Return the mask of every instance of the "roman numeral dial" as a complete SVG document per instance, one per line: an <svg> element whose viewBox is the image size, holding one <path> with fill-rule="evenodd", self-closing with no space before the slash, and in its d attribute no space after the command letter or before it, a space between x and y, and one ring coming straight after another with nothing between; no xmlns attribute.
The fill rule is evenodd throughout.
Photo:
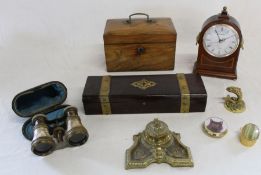
<svg viewBox="0 0 261 175"><path fill-rule="evenodd" d="M239 46L239 42L240 42L239 36L237 32L234 28L229 25L225 24L216 24L207 29L203 37L203 46L207 53L215 57L222 58L222 57L226 57L232 54L236 51Z"/></svg>

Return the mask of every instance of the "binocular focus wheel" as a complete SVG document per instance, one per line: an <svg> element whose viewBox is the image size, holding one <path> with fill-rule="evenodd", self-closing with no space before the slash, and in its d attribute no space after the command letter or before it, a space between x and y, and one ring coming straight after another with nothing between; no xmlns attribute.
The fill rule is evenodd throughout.
<svg viewBox="0 0 261 175"><path fill-rule="evenodd" d="M32 149L31 147L33 153L40 156L45 156L51 154L55 149L55 143L52 139L48 137L49 138L38 138L37 140L33 141L32 145Z"/></svg>

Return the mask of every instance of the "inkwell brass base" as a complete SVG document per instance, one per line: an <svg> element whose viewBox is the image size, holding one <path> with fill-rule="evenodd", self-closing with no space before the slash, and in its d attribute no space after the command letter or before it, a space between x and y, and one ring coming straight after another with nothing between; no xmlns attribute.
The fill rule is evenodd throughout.
<svg viewBox="0 0 261 175"><path fill-rule="evenodd" d="M146 128L143 132L133 136L134 143L126 152L126 163L125 168L127 169L140 168L144 168L148 166L152 163L166 163L174 167L192 167L194 166L191 154L190 149L181 143L180 138L180 133L171 132L168 127L167 124L157 119L155 119L147 125Z"/></svg>

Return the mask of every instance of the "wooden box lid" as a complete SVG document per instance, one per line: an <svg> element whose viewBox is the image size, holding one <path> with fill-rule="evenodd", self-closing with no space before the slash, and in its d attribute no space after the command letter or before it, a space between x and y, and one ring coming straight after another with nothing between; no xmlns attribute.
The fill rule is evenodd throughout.
<svg viewBox="0 0 261 175"><path fill-rule="evenodd" d="M132 18L130 23L129 21L128 23L128 19L109 19L106 24L103 39L104 37L104 44L110 44L141 43L168 43L175 42L177 33L171 19L169 18L148 18L138 19Z"/></svg>

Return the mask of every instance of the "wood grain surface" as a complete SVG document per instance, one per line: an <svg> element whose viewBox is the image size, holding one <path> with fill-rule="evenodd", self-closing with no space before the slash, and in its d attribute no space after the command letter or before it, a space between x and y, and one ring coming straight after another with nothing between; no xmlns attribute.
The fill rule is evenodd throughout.
<svg viewBox="0 0 261 175"><path fill-rule="evenodd" d="M110 45L106 45L105 48L107 71L132 71L136 70L138 71L161 70L169 70L174 69L175 49L175 43L165 43L163 44L126 44ZM138 53L139 47L144 49L143 53Z"/></svg>
<svg viewBox="0 0 261 175"><path fill-rule="evenodd" d="M113 19L107 20L104 33L104 44L108 44L131 43L164 43L175 42L177 33L171 19L169 18L154 18L153 17L152 22L147 22L146 19L133 19L131 23L126 23L127 19Z"/></svg>
<svg viewBox="0 0 261 175"><path fill-rule="evenodd" d="M145 19L132 19L131 23L126 22L128 19L112 19L107 21L104 33L104 45L105 55L106 59L107 71L142 71L165 70L169 70L174 69L175 56L176 42L176 36L177 36L175 28L170 18L153 18L150 23Z"/></svg>
<svg viewBox="0 0 261 175"><path fill-rule="evenodd" d="M164 75L144 75L122 76L110 76L111 79L110 84L110 90L108 96L112 114L123 114L146 113L181 113L181 92L178 79L176 74L166 74ZM82 99L85 111L85 114L102 114L101 102L99 98L101 96L99 90L101 88L102 76L89 76L86 83L82 97ZM185 74L187 86L189 90L190 95L189 110L188 112L204 112L206 107L207 101L207 93L203 82L200 76L193 74ZM152 86L146 89L141 89L136 87L132 85L133 82L137 82L144 80L155 82L155 86Z"/></svg>

